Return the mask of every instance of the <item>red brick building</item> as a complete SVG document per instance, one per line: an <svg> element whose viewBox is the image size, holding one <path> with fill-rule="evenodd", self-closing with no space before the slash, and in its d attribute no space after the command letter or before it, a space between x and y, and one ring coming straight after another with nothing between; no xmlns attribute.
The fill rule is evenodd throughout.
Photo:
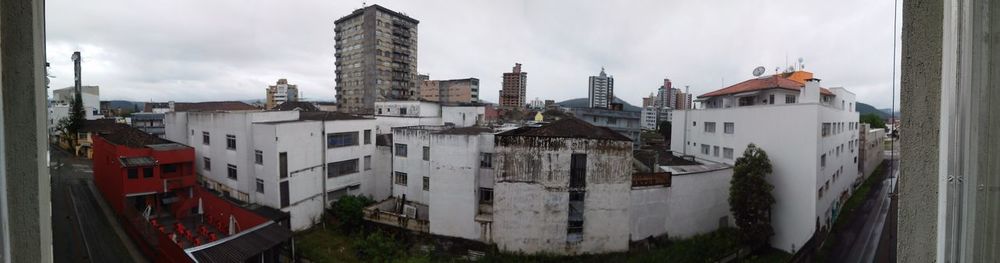
<svg viewBox="0 0 1000 263"><path fill-rule="evenodd" d="M278 262L286 252L284 246L292 236L288 227L219 197L198 185L196 181L193 148L154 136L132 127L122 125L112 131L93 135L93 162L94 180L103 197L115 211L127 232L138 245L144 254L155 262Z"/></svg>

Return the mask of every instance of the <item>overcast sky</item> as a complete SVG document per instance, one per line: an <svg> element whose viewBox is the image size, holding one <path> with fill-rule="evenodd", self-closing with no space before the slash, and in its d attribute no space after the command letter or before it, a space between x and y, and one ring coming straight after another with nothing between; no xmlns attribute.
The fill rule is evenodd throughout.
<svg viewBox="0 0 1000 263"><path fill-rule="evenodd" d="M596 75L603 65L615 79L615 95L633 104L641 104L641 98L658 88L664 78L670 78L676 87L690 86L691 93L698 95L751 78L754 67L765 66L768 72L804 57L805 70L814 72L825 87L842 86L857 94L858 100L882 108L890 107L892 75L893 2L863 0L829 1L566 1L369 1L418 19L418 71L435 79L480 78L480 98L496 103L502 75L518 61L528 73L527 97L557 100L586 97L588 76ZM47 4L47 52L53 89L73 85L71 54L77 49L83 53L83 84L101 86L101 100L120 99L142 101L264 100L266 86L283 77L298 86L307 100L333 100L335 93L333 21L363 6L364 1L263 1L255 0L161 1L49 0Z"/></svg>

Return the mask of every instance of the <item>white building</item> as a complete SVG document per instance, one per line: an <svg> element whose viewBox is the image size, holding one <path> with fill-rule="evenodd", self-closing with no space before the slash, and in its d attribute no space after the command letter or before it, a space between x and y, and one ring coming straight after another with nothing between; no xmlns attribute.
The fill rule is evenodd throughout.
<svg viewBox="0 0 1000 263"><path fill-rule="evenodd" d="M590 108L610 108L614 98L614 78L606 74L603 67L598 76L589 76L589 87L588 91L589 105Z"/></svg>
<svg viewBox="0 0 1000 263"><path fill-rule="evenodd" d="M863 177L869 176L883 161L885 157L883 145L884 141L886 138L886 130L881 128L871 129L869 124L865 123L861 123L859 133L861 136L858 147L856 146L860 152L859 157L861 159L859 162L859 172L861 172Z"/></svg>
<svg viewBox="0 0 1000 263"><path fill-rule="evenodd" d="M375 149L374 138L375 120L347 114L332 112L260 111L243 111L167 112L165 118L166 138L194 147L198 173L205 186L241 201L273 207L290 213L292 230L304 230L319 221L325 206L346 194L375 196L375 178L372 167Z"/></svg>
<svg viewBox="0 0 1000 263"><path fill-rule="evenodd" d="M652 237L659 237L665 235L670 238L685 238L714 231L722 227L729 227L733 225L728 199L732 170L730 165L708 162L700 163L665 165L660 168L670 173L668 185L639 185L634 180L631 192L630 223L630 236L632 241L637 241Z"/></svg>
<svg viewBox="0 0 1000 263"><path fill-rule="evenodd" d="M641 116L641 121L642 129L649 130L655 130L659 128L659 123L664 121L671 122L672 120L673 112L671 108L659 108L656 106L648 106L642 109Z"/></svg>
<svg viewBox="0 0 1000 263"><path fill-rule="evenodd" d="M48 125L50 133L55 132L55 128L61 119L70 117L71 104L75 99L75 87L69 87L60 89L53 90L53 95L48 107ZM100 111L100 103L99 86L81 86L81 98L85 114L84 116L86 120L92 120L104 118Z"/></svg>
<svg viewBox="0 0 1000 263"><path fill-rule="evenodd" d="M288 84L287 79L279 79L276 83L276 85L269 85L266 91L266 98L265 109L271 109L286 102L299 100L299 93L296 85Z"/></svg>
<svg viewBox="0 0 1000 263"><path fill-rule="evenodd" d="M375 114L377 122L376 134L392 134L392 127L399 127L429 125L441 125L450 124L456 127L468 127L483 123L485 119L485 106L482 104L455 104L420 101L387 101L383 102L375 102Z"/></svg>
<svg viewBox="0 0 1000 263"><path fill-rule="evenodd" d="M547 124L523 127L496 135L495 161L496 173L492 208L493 240L501 250L531 253L576 254L627 251L629 243L629 216L632 163L632 143L628 138L607 128L597 127L575 118L566 118Z"/></svg>
<svg viewBox="0 0 1000 263"><path fill-rule="evenodd" d="M855 95L843 88L821 89L820 81L807 72L796 72L790 77L786 74L752 79L697 97L703 109L674 111L671 150L676 154L690 155L700 159L731 164L742 154L748 144L753 143L766 151L773 167L773 173L767 178L774 187L773 194L776 200L771 219L776 234L771 239L771 246L785 251L794 252L810 239L815 232L832 224L842 203L849 197L852 183L859 177L857 160L858 152L851 150L858 146L858 113L854 110Z"/></svg>

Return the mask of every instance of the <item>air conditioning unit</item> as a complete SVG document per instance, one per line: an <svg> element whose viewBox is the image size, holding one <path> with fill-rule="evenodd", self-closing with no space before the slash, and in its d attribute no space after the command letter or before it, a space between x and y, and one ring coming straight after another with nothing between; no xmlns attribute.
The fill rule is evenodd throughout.
<svg viewBox="0 0 1000 263"><path fill-rule="evenodd" d="M417 210L418 209L414 206L410 205L404 205L403 214L405 217L410 218L416 218Z"/></svg>

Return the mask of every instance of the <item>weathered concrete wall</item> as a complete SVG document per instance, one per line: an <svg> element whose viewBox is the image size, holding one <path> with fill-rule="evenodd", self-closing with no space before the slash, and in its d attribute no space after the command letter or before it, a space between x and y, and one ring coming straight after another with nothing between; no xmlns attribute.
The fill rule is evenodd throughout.
<svg viewBox="0 0 1000 263"><path fill-rule="evenodd" d="M728 203L730 181L732 177L732 168L673 176L671 188L659 186L635 188L631 189L630 228L631 240L635 241L647 238L660 236L665 234L671 238L686 238L695 235L710 232L719 228L723 223L729 226L733 226Z"/></svg>
<svg viewBox="0 0 1000 263"><path fill-rule="evenodd" d="M936 256L937 227L939 130L942 52L943 14L944 4L939 1L912 0L903 2L903 16L901 70L901 106L903 118L901 125L900 152L900 169L898 205L897 251L899 262L931 262Z"/></svg>
<svg viewBox="0 0 1000 263"><path fill-rule="evenodd" d="M5 260L12 262L49 262L53 260L52 247L50 177L47 169L46 150L46 108L44 16L44 1L1 1L0 6L0 83L2 102L2 127L0 153L0 186L2 217L0 221L4 235L0 240Z"/></svg>
<svg viewBox="0 0 1000 263"><path fill-rule="evenodd" d="M494 208L493 240L502 250L532 253L576 254L624 251L628 249L629 217L631 178L631 141L617 141L507 136L497 136L495 163L497 170L496 184L494 188ZM572 153L587 153L586 184L584 202L582 241L567 243L570 162Z"/></svg>
<svg viewBox="0 0 1000 263"><path fill-rule="evenodd" d="M474 220L478 207L477 193L478 187L479 153L478 148L480 135L458 135L436 134L431 136L430 141L431 148L430 173L425 175L430 177L429 206L429 221L431 233L441 235L458 237L474 240L480 239L481 233L481 226Z"/></svg>

